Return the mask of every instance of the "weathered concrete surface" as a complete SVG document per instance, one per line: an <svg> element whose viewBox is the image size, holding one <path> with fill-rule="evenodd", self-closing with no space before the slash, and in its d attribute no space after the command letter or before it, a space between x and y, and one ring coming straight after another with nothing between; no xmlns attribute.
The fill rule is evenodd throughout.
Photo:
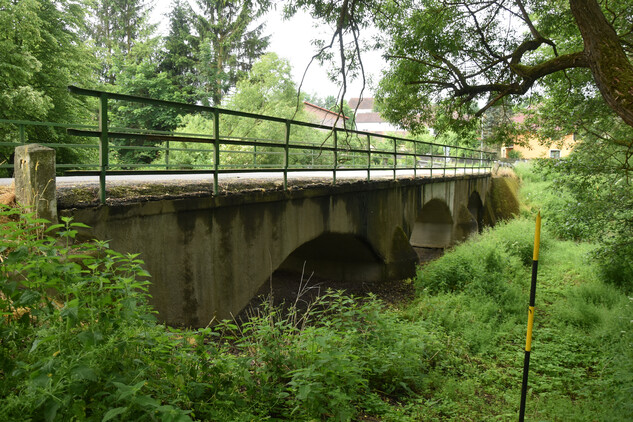
<svg viewBox="0 0 633 422"><path fill-rule="evenodd" d="M343 279L387 280L414 276L417 257L411 246L412 232L421 246L445 247L465 236L464 231L476 230L477 215L463 218L462 205L469 213L468 204L472 195L485 199L490 176L478 175L453 178L417 179L341 184L286 191L264 191L230 195L67 210L62 212L93 228L82 235L110 241L111 247L122 252L139 252L153 278L150 290L153 303L163 321L171 325L205 326L214 318L225 318L240 311L277 268L288 268L314 270L318 275L339 277Z"/></svg>
<svg viewBox="0 0 633 422"><path fill-rule="evenodd" d="M57 211L55 169L55 150L38 144L30 144L16 147L15 152L14 170L16 203L33 210L38 218L43 218L55 223L57 222Z"/></svg>

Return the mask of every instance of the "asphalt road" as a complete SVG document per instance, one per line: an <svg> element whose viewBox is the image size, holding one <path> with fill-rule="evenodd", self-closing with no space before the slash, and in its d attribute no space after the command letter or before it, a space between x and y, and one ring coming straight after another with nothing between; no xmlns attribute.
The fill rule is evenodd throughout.
<svg viewBox="0 0 633 422"><path fill-rule="evenodd" d="M140 174L138 175L117 175L107 176L106 183L115 185L132 184L172 184L213 182L213 174L161 174L155 175ZM219 182L228 181L235 182L241 180L247 182L257 180L280 180L284 177L282 172L256 172L252 173L223 173L219 175ZM57 187L84 185L84 186L99 185L99 176L64 176L56 178ZM332 179L333 171L310 171L294 172L288 171L288 180ZM359 170L337 170L337 179L344 180L363 180L367 178L367 171ZM393 170L371 170L371 180L383 180L393 178ZM413 170L396 170L396 177L410 178L414 176ZM464 168L456 170L452 169L445 170L447 176L464 174ZM0 178L0 187L13 184L13 178ZM421 169L417 171L417 177L430 177L430 171ZM483 173L485 169L467 169L465 174L478 173ZM442 170L433 170L433 176L444 175Z"/></svg>

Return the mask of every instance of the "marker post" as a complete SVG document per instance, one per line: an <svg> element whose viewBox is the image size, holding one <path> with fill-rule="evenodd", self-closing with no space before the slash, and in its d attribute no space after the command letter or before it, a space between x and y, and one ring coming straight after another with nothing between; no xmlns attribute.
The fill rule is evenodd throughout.
<svg viewBox="0 0 633 422"><path fill-rule="evenodd" d="M537 276L540 238L541 218L539 211L536 220L535 236L532 269L532 273L530 293L528 317L527 333L525 350L523 376L519 418L519 422L524 422L526 399L531 348L535 303L535 296Z"/></svg>

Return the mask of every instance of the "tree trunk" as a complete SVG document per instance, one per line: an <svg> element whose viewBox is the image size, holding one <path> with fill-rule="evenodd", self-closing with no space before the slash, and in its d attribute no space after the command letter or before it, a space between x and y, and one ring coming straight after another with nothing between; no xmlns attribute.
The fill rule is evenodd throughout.
<svg viewBox="0 0 633 422"><path fill-rule="evenodd" d="M570 7L581 33L584 43L584 51L586 55L595 81L605 101L628 125L633 126L633 67L622 47L620 40L613 27L609 24L596 0L570 0Z"/></svg>

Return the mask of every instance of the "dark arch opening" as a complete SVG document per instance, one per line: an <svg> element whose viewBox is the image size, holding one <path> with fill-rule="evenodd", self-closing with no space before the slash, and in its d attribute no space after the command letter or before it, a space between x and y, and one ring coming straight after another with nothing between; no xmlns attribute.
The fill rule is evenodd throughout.
<svg viewBox="0 0 633 422"><path fill-rule="evenodd" d="M482 201L479 193L475 191L470 195L467 207L470 212L474 218L477 224L476 230L480 233L483 229L483 223L484 209Z"/></svg>
<svg viewBox="0 0 633 422"><path fill-rule="evenodd" d="M268 299L276 306L284 304L285 308L295 304L299 310L303 310L318 296L324 293L326 288L330 288L358 296L362 296L375 291L384 284L382 280L385 272L384 261L367 241L353 234L333 233L325 233L297 247L271 275L243 311L238 315L238 319L244 320L261 305L263 300Z"/></svg>
<svg viewBox="0 0 633 422"><path fill-rule="evenodd" d="M453 226L453 219L449 207L444 201L437 199L433 199L424 205L417 218L413 228L410 240L411 245L418 248L444 248L450 246L452 242Z"/></svg>
<svg viewBox="0 0 633 422"><path fill-rule="evenodd" d="M291 253L279 267L278 270L299 272L309 275L313 274L318 277L345 281L376 280L381 278L383 271L383 261L374 250L368 242L352 234L334 233L324 233L318 237L301 245Z"/></svg>

